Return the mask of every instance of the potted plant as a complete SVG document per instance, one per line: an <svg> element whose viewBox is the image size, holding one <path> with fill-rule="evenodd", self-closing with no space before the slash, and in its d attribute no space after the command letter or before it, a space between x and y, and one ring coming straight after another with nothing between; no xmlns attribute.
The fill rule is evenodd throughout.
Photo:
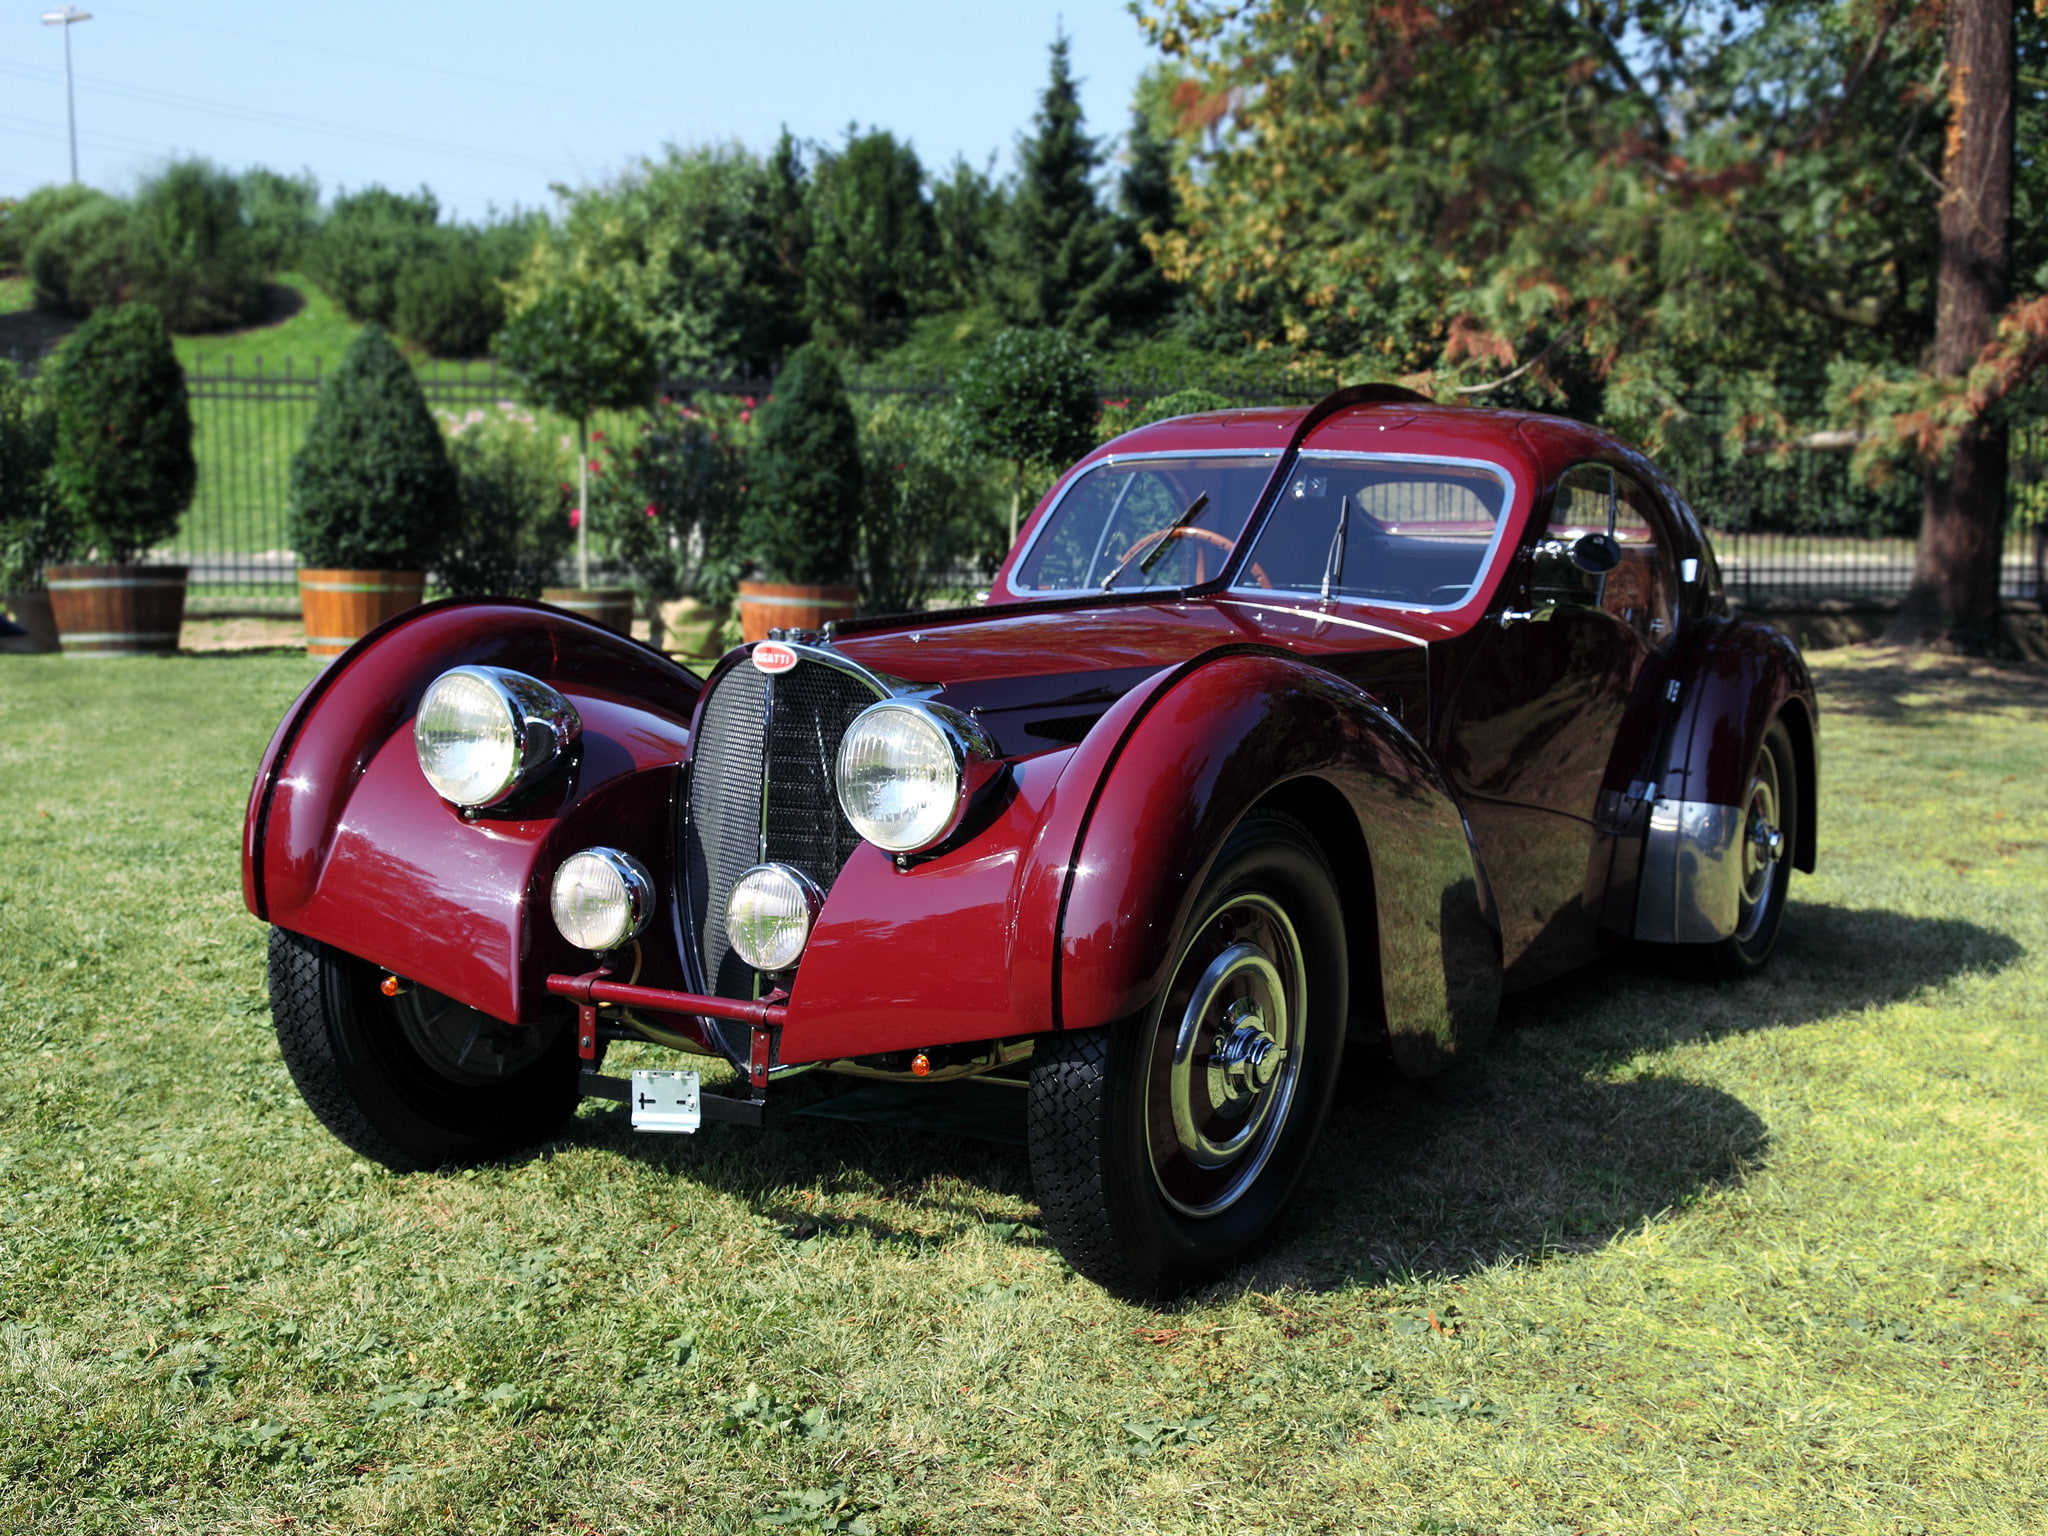
<svg viewBox="0 0 2048 1536"><path fill-rule="evenodd" d="M40 409L11 361L0 360L0 604L24 633L7 637L4 648L22 652L47 652L59 649L50 598L43 584L44 567L68 560L72 553L72 527L52 492L48 474L53 454L53 421Z"/></svg>
<svg viewBox="0 0 2048 1536"><path fill-rule="evenodd" d="M288 533L298 557L308 654L322 658L338 655L379 623L421 602L426 570L459 512L458 478L414 374L387 335L376 326L364 326L334 372L322 384L307 438L292 462Z"/></svg>
<svg viewBox="0 0 2048 1536"><path fill-rule="evenodd" d="M664 401L644 418L629 445L595 447L592 459L604 467L592 483L592 524L613 558L628 575L649 616L650 643L693 658L719 655L737 573L743 461L733 438L730 416L718 421L694 405Z"/></svg>
<svg viewBox="0 0 2048 1536"><path fill-rule="evenodd" d="M752 459L743 542L768 579L740 581L738 589L743 634L749 641L765 638L770 627L810 629L855 614L858 596L854 581L863 499L863 478L858 431L840 371L824 347L812 342L796 350L782 368L760 415L760 438Z"/></svg>
<svg viewBox="0 0 2048 1536"><path fill-rule="evenodd" d="M594 282L561 281L544 288L509 320L494 344L497 357L518 376L526 402L574 421L577 437L577 505L572 514L576 530L577 587L546 589L543 600L630 633L632 589L593 589L590 577L591 486L590 419L598 409L624 409L648 403L654 389L655 363L649 340L611 290Z"/></svg>
<svg viewBox="0 0 2048 1536"><path fill-rule="evenodd" d="M174 652L182 623L187 571L183 566L137 564L143 554L175 532L197 486L192 423L184 377L159 310L137 302L98 310L70 337L46 369L40 385L55 424L50 482L60 514L77 527L76 541L93 564L48 565L44 572L60 640L66 654L101 655Z"/></svg>

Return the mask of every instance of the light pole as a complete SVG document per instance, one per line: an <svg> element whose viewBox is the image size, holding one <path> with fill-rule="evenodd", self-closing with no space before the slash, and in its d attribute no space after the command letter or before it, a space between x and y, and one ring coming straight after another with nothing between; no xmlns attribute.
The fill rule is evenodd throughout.
<svg viewBox="0 0 2048 1536"><path fill-rule="evenodd" d="M43 13L41 18L44 24L62 26L65 48L66 80L70 159L70 180L75 185L78 180L78 166L75 119L75 105L72 83L70 28L76 23L91 19L91 14L67 3L59 9Z"/></svg>

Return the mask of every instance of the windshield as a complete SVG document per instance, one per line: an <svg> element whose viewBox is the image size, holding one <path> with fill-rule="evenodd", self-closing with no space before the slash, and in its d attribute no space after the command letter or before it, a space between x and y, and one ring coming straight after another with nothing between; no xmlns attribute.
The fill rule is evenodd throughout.
<svg viewBox="0 0 2048 1536"><path fill-rule="evenodd" d="M1036 594L1185 587L1217 577L1275 466L1274 455L1179 456L1104 461L1090 469L1067 488L1035 535L1008 581L1015 592Z"/></svg>
<svg viewBox="0 0 2048 1536"><path fill-rule="evenodd" d="M1468 599L1495 545L1510 491L1505 472L1488 466L1332 454L1303 456L1295 463L1239 578L1239 586L1346 598L1408 608L1453 608Z"/></svg>

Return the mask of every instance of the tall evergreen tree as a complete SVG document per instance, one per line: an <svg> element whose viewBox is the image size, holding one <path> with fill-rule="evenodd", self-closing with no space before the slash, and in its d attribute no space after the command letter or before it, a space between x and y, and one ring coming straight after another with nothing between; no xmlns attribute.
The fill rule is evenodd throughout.
<svg viewBox="0 0 2048 1536"><path fill-rule="evenodd" d="M984 298L995 250L994 235L1006 217L1007 205L1003 190L993 185L989 176L959 157L943 178L934 179L932 200L938 245L939 280L945 297L956 305L970 305Z"/></svg>
<svg viewBox="0 0 2048 1536"><path fill-rule="evenodd" d="M1106 286L1107 308L1118 327L1145 331L1156 326L1172 305L1178 291L1159 269L1153 247L1178 224L1180 203L1173 182L1172 146L1153 130L1149 115L1141 102L1133 107L1131 128L1126 143L1126 164L1119 182L1120 214L1116 221L1115 259Z"/></svg>
<svg viewBox="0 0 2048 1536"><path fill-rule="evenodd" d="M879 129L859 136L850 131L844 150L822 155L810 182L812 243L805 275L806 308L817 336L844 343L857 353L869 353L900 340L912 314L922 308L937 280L937 229L923 188L924 172L912 146Z"/></svg>
<svg viewBox="0 0 2048 1536"><path fill-rule="evenodd" d="M1085 334L1098 334L1108 321L1108 278L1115 261L1116 228L1099 205L1094 179L1102 161L1100 147L1087 133L1070 64L1068 39L1062 32L1052 44L1050 78L1034 120L1034 132L1019 145L1019 175L1003 233L996 277L997 299L1006 317L1019 325L1058 327Z"/></svg>

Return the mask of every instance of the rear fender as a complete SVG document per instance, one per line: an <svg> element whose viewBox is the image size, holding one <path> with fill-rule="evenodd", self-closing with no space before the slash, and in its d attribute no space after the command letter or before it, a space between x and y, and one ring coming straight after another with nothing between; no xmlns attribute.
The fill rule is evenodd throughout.
<svg viewBox="0 0 2048 1536"><path fill-rule="evenodd" d="M256 917L330 944L504 1019L531 1018L546 1000L546 972L587 968L588 956L566 944L546 919L548 882L563 856L595 841L620 846L646 863L660 893L672 892L675 796L699 681L659 654L601 627L538 604L458 601L418 608L382 626L337 659L296 702L274 736L251 790L243 847L244 900ZM545 680L568 696L584 720L580 750L566 770L508 809L471 822L434 792L418 768L409 729L425 686L450 667L466 664L507 667ZM682 985L683 977L648 974L649 985ZM677 953L675 944L654 943L647 951Z"/></svg>
<svg viewBox="0 0 2048 1536"><path fill-rule="evenodd" d="M1244 814L1263 803L1328 801L1328 796L1302 793L1315 780L1335 791L1356 831L1348 843L1322 839L1333 863L1362 856L1366 868L1336 868L1354 948L1374 960L1353 982L1353 1013L1383 1018L1399 1064L1414 1074L1435 1070L1478 1043L1491 1027L1501 986L1498 924L1469 833L1451 792L1414 738L1364 693L1326 673L1279 655L1240 653L1201 663L1160 693L1121 746L1089 813L1060 914L1055 1005L1062 1028L1095 1028L1143 1009L1166 983L1190 908L1225 839Z"/></svg>
<svg viewBox="0 0 2048 1536"><path fill-rule="evenodd" d="M1739 905L1739 837L1750 768L1772 721L1783 719L1792 743L1798 812L1790 856L1795 868L1811 873L1817 862L1817 700L1810 674L1795 644L1781 633L1755 622L1720 617L1702 638L1684 685L1684 705L1649 818L1636 902L1634 937L1657 942L1707 943L1733 934Z"/></svg>

